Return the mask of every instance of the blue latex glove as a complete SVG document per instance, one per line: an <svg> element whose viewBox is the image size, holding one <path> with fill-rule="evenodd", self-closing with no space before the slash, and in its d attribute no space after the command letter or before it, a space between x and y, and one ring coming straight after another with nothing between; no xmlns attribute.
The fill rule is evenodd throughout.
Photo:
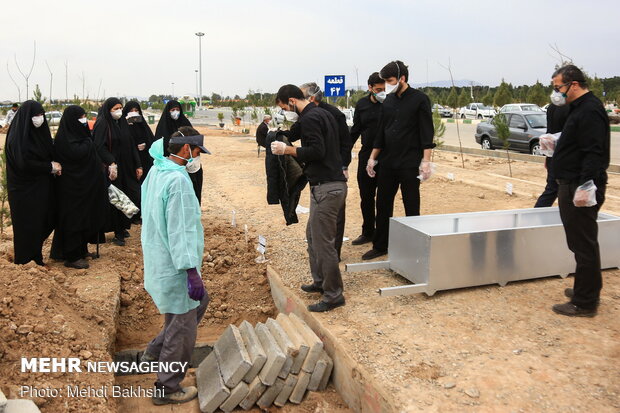
<svg viewBox="0 0 620 413"><path fill-rule="evenodd" d="M205 291L204 285L200 276L195 267L190 269L186 270L188 275L187 283L188 289L188 294L190 298L197 301L201 301L204 297Z"/></svg>

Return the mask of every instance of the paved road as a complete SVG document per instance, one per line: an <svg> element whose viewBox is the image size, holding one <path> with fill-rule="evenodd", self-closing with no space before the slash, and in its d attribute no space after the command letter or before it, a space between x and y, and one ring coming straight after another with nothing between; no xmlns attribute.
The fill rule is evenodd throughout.
<svg viewBox="0 0 620 413"><path fill-rule="evenodd" d="M463 147L480 148L480 145L476 144L475 137L476 125L472 124L459 124L458 126ZM620 164L620 132L611 132L611 164ZM445 144L458 146L458 142L457 127L455 123L446 123L446 131L443 138Z"/></svg>

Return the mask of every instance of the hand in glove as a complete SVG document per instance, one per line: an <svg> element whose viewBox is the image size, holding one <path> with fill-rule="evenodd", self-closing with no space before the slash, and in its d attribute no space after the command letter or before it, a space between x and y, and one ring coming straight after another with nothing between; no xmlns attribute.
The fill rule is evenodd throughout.
<svg viewBox="0 0 620 413"><path fill-rule="evenodd" d="M366 171L369 177L374 178L376 175L376 173L374 169L375 167L378 163L379 162L371 158L370 157L367 163L366 170Z"/></svg>
<svg viewBox="0 0 620 413"><path fill-rule="evenodd" d="M109 179L112 181L116 180L118 172L118 169L116 164L112 164L108 167L109 175Z"/></svg>
<svg viewBox="0 0 620 413"><path fill-rule="evenodd" d="M585 183L577 188L576 188L573 199L573 204L577 207L589 207L597 205L596 194L597 187L591 179Z"/></svg>
<svg viewBox="0 0 620 413"><path fill-rule="evenodd" d="M204 298L205 290L204 285L200 276L196 268L192 268L187 270L188 277L187 282L188 290L188 294L191 299L196 301L200 301Z"/></svg>
<svg viewBox="0 0 620 413"><path fill-rule="evenodd" d="M274 155L284 155L285 151L287 145L283 142L279 141L273 141L271 144L271 150Z"/></svg>
<svg viewBox="0 0 620 413"><path fill-rule="evenodd" d="M419 174L417 178L422 182L426 181L432 177L434 170L434 164L431 162L423 159L420 164L419 167Z"/></svg>

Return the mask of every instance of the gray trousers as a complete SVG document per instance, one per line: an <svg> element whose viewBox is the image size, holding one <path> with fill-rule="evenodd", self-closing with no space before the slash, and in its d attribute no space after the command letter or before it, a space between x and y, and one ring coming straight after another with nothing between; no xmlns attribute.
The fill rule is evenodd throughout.
<svg viewBox="0 0 620 413"><path fill-rule="evenodd" d="M339 264L339 259L336 244L336 239L338 232L338 215L344 207L347 193L347 184L343 181L334 181L311 187L310 202L310 210L306 233L307 238L310 269L314 284L324 289L323 301L331 303L342 300L343 284Z"/></svg>
<svg viewBox="0 0 620 413"><path fill-rule="evenodd" d="M176 314L166 313L164 326L158 336L153 339L148 345L146 351L151 355L158 358L158 362L190 362L193 350L195 345L198 325L203 317L209 302L209 296L205 290L205 296L198 307L183 314ZM155 387L164 389L165 394L169 394L181 390L180 384L184 378L187 371L180 372L159 372L157 375L158 379Z"/></svg>

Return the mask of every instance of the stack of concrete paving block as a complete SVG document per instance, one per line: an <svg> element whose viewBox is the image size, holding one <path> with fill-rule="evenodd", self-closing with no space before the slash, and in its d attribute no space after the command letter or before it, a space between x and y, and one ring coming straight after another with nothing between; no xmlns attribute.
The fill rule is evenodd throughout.
<svg viewBox="0 0 620 413"><path fill-rule="evenodd" d="M0 389L0 413L40 413L40 411L33 401L28 399L14 399L8 400Z"/></svg>
<svg viewBox="0 0 620 413"><path fill-rule="evenodd" d="M282 407L288 402L298 404L302 402L307 391L321 391L326 388L333 368L333 362L323 349L323 343L303 320L293 314L289 316L280 313L275 320L270 318L264 323L257 323L255 327L245 320L238 327L230 325L215 344L213 351L196 369L196 377L200 410L204 413L212 413L219 409L227 413L239 407L247 411L255 405L265 410L272 405Z"/></svg>

